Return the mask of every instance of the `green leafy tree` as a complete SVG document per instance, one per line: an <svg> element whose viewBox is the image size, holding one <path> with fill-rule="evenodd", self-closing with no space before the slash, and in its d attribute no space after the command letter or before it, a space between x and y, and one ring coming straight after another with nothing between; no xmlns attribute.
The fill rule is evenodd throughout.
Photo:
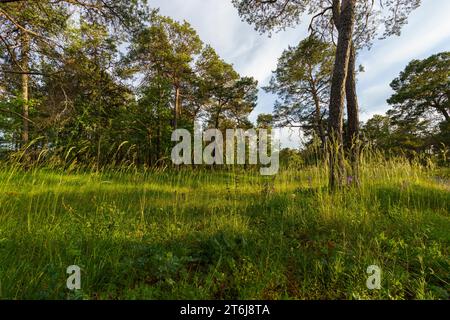
<svg viewBox="0 0 450 320"><path fill-rule="evenodd" d="M275 120L273 115L271 114L259 114L257 118L257 127L260 128L265 129L269 129L273 128Z"/></svg>
<svg viewBox="0 0 450 320"><path fill-rule="evenodd" d="M363 133L364 139L378 149L384 149L388 148L391 144L391 122L388 116L379 115L375 115L367 121L363 127Z"/></svg>
<svg viewBox="0 0 450 320"><path fill-rule="evenodd" d="M366 144L371 146L378 150L383 152L387 156L397 156L401 154L412 157L418 153L422 153L430 150L434 140L432 130L430 126L430 121L426 119L406 119L403 121L396 121L392 119L390 111L386 116L376 115L369 119L362 128L362 134Z"/></svg>
<svg viewBox="0 0 450 320"><path fill-rule="evenodd" d="M206 94L207 99L203 108L203 114L210 127L225 129L230 126L235 127L248 123L248 115L253 111L256 106L257 94L257 82L252 78L246 77L242 77L234 70L233 66L223 61L211 47L207 46L203 52L197 63L198 76L201 80L203 84L203 89Z"/></svg>
<svg viewBox="0 0 450 320"><path fill-rule="evenodd" d="M30 115L30 86L31 76L39 76L43 74L38 70L34 70L33 66L39 59L58 58L64 45L60 36L65 30L68 21L72 18L86 21L90 23L95 23L114 28L117 36L120 31L131 30L139 25L142 17L146 16L146 0L118 0L66 0L56 1L46 0L42 1L22 0L0 0L0 44L4 49L5 54L2 59L10 61L9 68L3 68L0 72L15 74L21 76L20 95L21 93L23 126L22 133L22 144L26 145L30 138L29 132L31 120ZM121 35L125 36L128 34L122 31Z"/></svg>
<svg viewBox="0 0 450 320"><path fill-rule="evenodd" d="M403 72L390 84L395 93L387 102L394 107L393 116L398 119L403 118L412 118L416 119L428 115L434 115L448 122L450 121L450 52L444 52L432 56L423 60L414 60L410 62Z"/></svg>
<svg viewBox="0 0 450 320"><path fill-rule="evenodd" d="M179 119L182 112L182 102L183 96L188 96L190 92L184 92L189 88L189 84L192 80L194 72L192 68L195 58L200 54L203 44L196 32L187 22L179 23L170 18L153 14L148 28L144 29L137 33L133 40L130 52L127 61L130 65L128 72L141 74L141 83L149 82L153 77L163 77L172 83L173 91L173 127L177 128L179 124Z"/></svg>
<svg viewBox="0 0 450 320"><path fill-rule="evenodd" d="M148 165L152 165L156 164L163 159L170 156L172 126L170 121L174 118L170 106L173 95L172 91L173 87L171 82L167 78L153 77L140 91L140 98L136 106L127 112L128 117L130 121L127 124L128 131L127 140L133 144L139 146L139 153L140 161Z"/></svg>
<svg viewBox="0 0 450 320"><path fill-rule="evenodd" d="M89 23L82 23L79 28L73 28L67 32L67 44L58 61L51 61L40 66L44 73L41 86L36 89L36 94L41 102L36 118L40 131L45 133L48 143L64 150L74 147L78 150L85 149L85 157L90 159L96 156L98 163L105 159L100 158L107 155L105 148L109 149L121 142L119 133L115 129L115 123L116 119L127 105L131 104L133 96L131 91L120 82L114 71L117 63L118 45L115 38L111 37L106 27L101 25Z"/></svg>
<svg viewBox="0 0 450 320"><path fill-rule="evenodd" d="M450 138L449 134L450 120L450 104L449 100L450 92L450 52L443 52L422 60L413 60L408 65L391 84L394 93L387 102L393 107L388 113L392 124L398 128L403 128L403 134L399 138L399 143L408 149L417 150L433 149L436 152L443 148L450 146Z"/></svg>
<svg viewBox="0 0 450 320"><path fill-rule="evenodd" d="M325 121L328 109L332 70L334 61L334 48L328 44L314 37L309 37L301 42L295 47L291 47L283 53L269 85L264 90L277 94L279 98L275 106L275 118L280 126L300 126L308 135L319 137L323 145L325 144L326 134L326 126Z"/></svg>

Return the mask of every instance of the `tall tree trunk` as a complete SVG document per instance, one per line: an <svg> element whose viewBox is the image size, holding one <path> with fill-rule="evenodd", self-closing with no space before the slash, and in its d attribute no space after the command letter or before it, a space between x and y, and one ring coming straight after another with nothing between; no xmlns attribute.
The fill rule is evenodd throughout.
<svg viewBox="0 0 450 320"><path fill-rule="evenodd" d="M180 90L179 86L176 86L175 89L175 99L174 118L174 129L176 130L178 127L178 123L180 112Z"/></svg>
<svg viewBox="0 0 450 320"><path fill-rule="evenodd" d="M156 150L156 162L158 162L161 156L161 125L160 121L158 121L157 132Z"/></svg>
<svg viewBox="0 0 450 320"><path fill-rule="evenodd" d="M215 119L214 128L217 129L219 129L220 120L220 116L222 108L220 105L217 114L216 112Z"/></svg>
<svg viewBox="0 0 450 320"><path fill-rule="evenodd" d="M322 114L320 104L320 100L317 94L317 92L315 88L313 88L313 92L312 93L315 106L315 120L316 130L315 130L317 135L320 139L322 144L322 148L326 147L325 146L326 141L325 132L323 125L322 118Z"/></svg>
<svg viewBox="0 0 450 320"><path fill-rule="evenodd" d="M22 141L23 145L28 144L29 140L29 74L27 73L29 70L29 58L30 44L30 40L29 36L27 32L23 31L21 38L21 62L22 74L21 78L22 86L22 101L23 99L22 108L23 124L22 137Z"/></svg>
<svg viewBox="0 0 450 320"><path fill-rule="evenodd" d="M348 114L348 128L347 143L349 150L352 172L352 182L357 185L359 185L360 179L359 165L360 161L360 138L359 115L359 109L356 88L356 50L354 45L352 42L351 46L346 85L347 112Z"/></svg>
<svg viewBox="0 0 450 320"><path fill-rule="evenodd" d="M316 135L320 138L321 142L321 148L325 148L326 143L325 130L323 126L322 116L322 112L320 103L320 99L317 88L315 80L313 75L312 68L313 67L309 66L309 80L311 88L315 108L315 112L314 116L315 120L315 129Z"/></svg>
<svg viewBox="0 0 450 320"><path fill-rule="evenodd" d="M330 140L329 150L330 150L329 164L330 168L330 188L334 189L344 184L345 176L345 158L343 144L343 114L347 73L351 49L352 36L354 27L355 11L355 0L342 0L339 18L337 25L339 34L336 55L335 64L332 81L330 100L330 120L329 124Z"/></svg>

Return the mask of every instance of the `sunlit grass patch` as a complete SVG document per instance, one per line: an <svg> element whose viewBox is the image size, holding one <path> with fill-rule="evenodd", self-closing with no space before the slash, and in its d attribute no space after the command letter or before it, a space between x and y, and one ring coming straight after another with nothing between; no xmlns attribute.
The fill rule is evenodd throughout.
<svg viewBox="0 0 450 320"><path fill-rule="evenodd" d="M449 298L450 193L447 185L434 179L436 173L405 161L366 163L363 170L363 185L358 189L350 187L334 193L328 191L325 166L285 170L275 177L262 177L254 170L187 170L132 172L67 172L39 169L26 171L7 167L0 170L0 275L3 298L60 299L71 298L102 299L179 299L183 298L248 299L400 299ZM82 267L82 291L75 294L66 289L66 267L74 264ZM371 291L366 288L367 266L377 264L383 271L382 290Z"/></svg>

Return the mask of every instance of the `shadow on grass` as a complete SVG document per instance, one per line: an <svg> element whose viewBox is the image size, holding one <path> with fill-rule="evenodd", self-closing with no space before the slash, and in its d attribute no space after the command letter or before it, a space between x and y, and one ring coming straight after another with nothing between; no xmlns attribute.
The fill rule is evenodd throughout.
<svg viewBox="0 0 450 320"><path fill-rule="evenodd" d="M76 238L75 235L66 241L53 240L40 242L22 238L18 241L8 241L0 243L0 261L2 265L0 276L2 280L2 298L11 299L65 299L69 292L66 288L66 267L76 264L82 268L82 286L86 299L111 299L124 298L123 294L141 286L153 288L151 299L195 298L238 299L241 284L237 274L244 275L243 258L250 255L253 240L233 230L224 230L209 234L194 234L177 237L168 241L153 241L149 239L138 241L125 240L117 241L101 238ZM208 286L204 295L195 287L199 284ZM182 287L189 288L188 291L181 290Z"/></svg>
<svg viewBox="0 0 450 320"><path fill-rule="evenodd" d="M347 275L347 271L359 272L360 264L354 261L353 255L357 244L353 240L359 237L370 240L370 235L356 232L345 239L335 232L337 226L317 218L318 195L327 191L323 189L299 188L294 195L276 193L254 196L233 204L234 215L248 222L249 232L232 228L226 222L234 217L224 205L219 209L190 201L189 197L175 197L174 193L158 191L146 192L147 202L144 207L147 223L166 223L175 218L172 211L177 200L182 208L177 217L179 223L191 223L192 229L181 233L158 235L159 229L148 231L140 240L124 237L118 240L111 237L112 229L101 230L94 224L94 233L84 232L82 224L62 241L48 233L48 240L40 240L32 234L25 233L18 235L17 241L0 241L0 270L4 297L36 299L62 299L67 296L65 267L76 263L83 268L83 284L88 299L110 299L125 298L144 289L143 297L155 299L204 298L227 299L249 298L249 294L244 291L252 287L264 297L267 291L275 291L267 297L279 297L280 292L292 297L301 297L308 294L307 288L300 292L298 288L306 279L317 291L311 295L318 298L328 297L327 292L342 286L345 280L349 283L360 280ZM412 186L406 189L391 187L373 187L373 196L379 200L383 210L387 211L393 206L430 210L449 210L449 195L445 191L417 186ZM94 215L98 198L104 203L118 198L123 199L120 210L125 212L123 223L139 212L142 190L102 190L95 194L77 190L62 192L60 196L77 210ZM218 228L206 228L213 218L212 213L223 217ZM35 204L36 196L21 195L20 201ZM126 235L129 230L121 222L112 226ZM58 214L64 215L66 210L60 201L56 203ZM333 267L339 268L343 260L345 272L335 275ZM114 214L101 221L100 226L109 226L109 219L116 219ZM291 205L298 210L298 214L285 215ZM158 204L154 198L160 199L164 211L158 211ZM338 298L346 298L343 290L337 294ZM206 193L209 202L213 201L212 193ZM30 209L25 205L22 210Z"/></svg>

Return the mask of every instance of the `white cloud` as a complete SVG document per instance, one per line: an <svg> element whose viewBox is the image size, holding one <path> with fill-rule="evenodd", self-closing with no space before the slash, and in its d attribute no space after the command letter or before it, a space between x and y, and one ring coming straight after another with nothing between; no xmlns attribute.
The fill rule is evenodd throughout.
<svg viewBox="0 0 450 320"><path fill-rule="evenodd" d="M162 14L170 16L177 20L187 20L197 31L203 41L213 46L222 58L228 62L233 63L239 72L247 76L253 76L263 84L270 76L272 70L276 68L277 60L283 50L287 48L289 44L297 44L306 34L304 27L274 34L270 39L267 35L262 35L255 31L253 27L242 21L230 0L212 0L208 1L202 0L153 0L151 3L152 7L160 8Z"/></svg>
<svg viewBox="0 0 450 320"><path fill-rule="evenodd" d="M364 76L365 80L372 79L376 79L379 75L391 70L392 67L398 65L406 65L406 63L413 59L426 57L429 53L429 51L450 37L450 21L448 13L450 10L450 1L446 0L435 0L431 1L424 1L422 6L410 15L409 24L405 26L400 37L392 37L388 39L378 41L373 49L362 53L361 62L365 67L367 71ZM447 51L450 46L447 44Z"/></svg>
<svg viewBox="0 0 450 320"><path fill-rule="evenodd" d="M366 120L373 115L383 113L388 109L387 100L393 92L389 85L394 78L396 78L409 62L414 59L423 59L435 53L443 51L450 50L450 20L447 13L450 12L450 1L446 0L423 1L423 3L421 7L411 14L409 24L405 26L400 37L392 37L388 39L379 41L376 43L372 50L368 51L362 52L359 61L365 68L365 72L360 75L358 84L360 104L363 109L361 119Z"/></svg>

